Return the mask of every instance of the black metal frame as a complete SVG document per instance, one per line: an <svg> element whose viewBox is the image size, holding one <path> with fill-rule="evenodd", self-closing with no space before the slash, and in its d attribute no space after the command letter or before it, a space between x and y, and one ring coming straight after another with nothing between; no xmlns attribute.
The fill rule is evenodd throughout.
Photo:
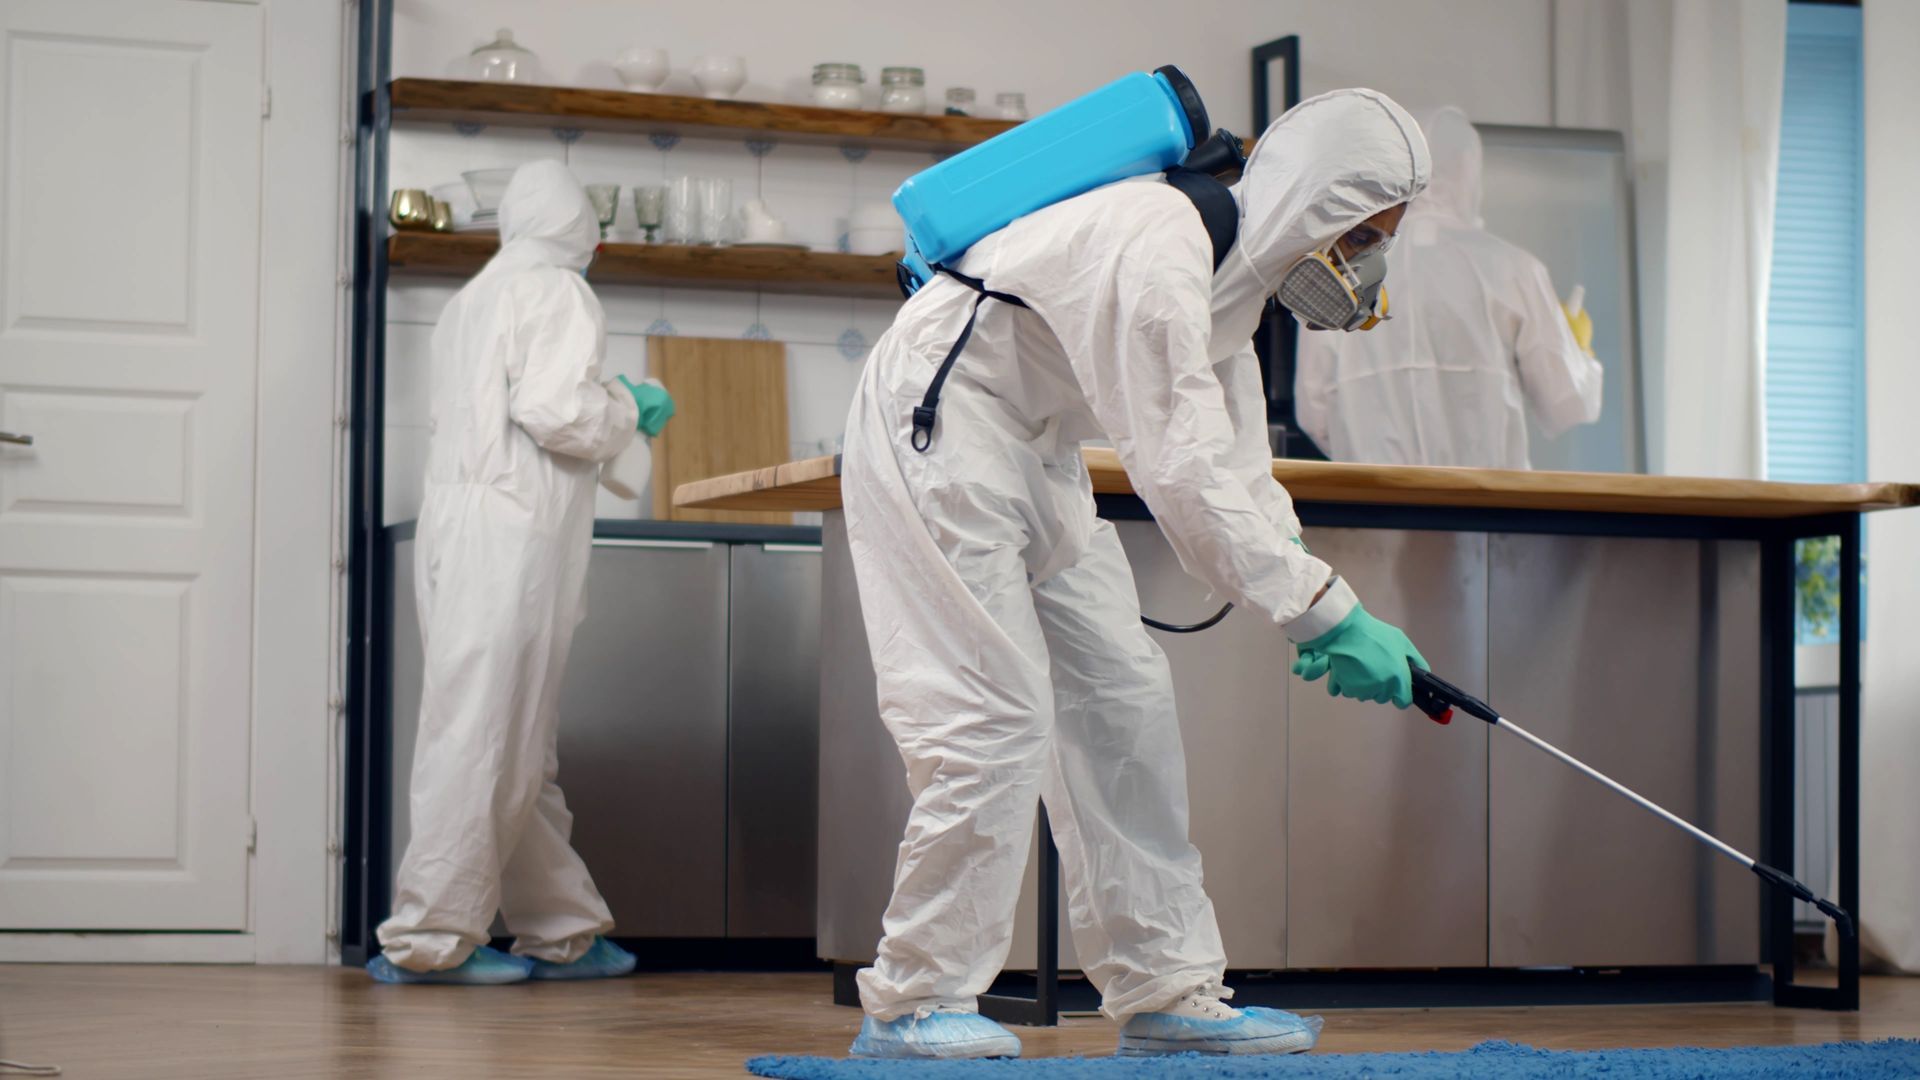
<svg viewBox="0 0 1920 1080"><path fill-rule="evenodd" d="M1325 456L1297 426L1293 393L1298 331L1297 324L1285 310L1271 302L1264 312L1253 336L1267 399L1268 425L1276 425L1284 432L1281 444L1273 447L1274 456L1324 461ZM1276 61L1284 62L1281 97L1283 109L1290 109L1301 101L1299 35L1291 35L1254 47L1251 53L1252 105L1254 129L1250 136L1257 138L1274 118L1270 110L1272 64Z"/></svg>
<svg viewBox="0 0 1920 1080"><path fill-rule="evenodd" d="M1275 60L1285 61L1282 88L1283 107L1290 109L1300 101L1300 39L1298 35L1289 35L1254 47L1251 54L1254 133L1256 139L1274 119L1269 106L1271 91L1269 68Z"/></svg>
<svg viewBox="0 0 1920 1080"><path fill-rule="evenodd" d="M380 688L387 685L385 634L391 599L383 537L384 398L387 268L384 205L391 117L389 97L393 0L359 0L356 96L357 134L354 191L352 329L348 573L343 791L344 804L340 950L344 963L361 964L379 951L372 932L389 904L388 846L390 751Z"/></svg>

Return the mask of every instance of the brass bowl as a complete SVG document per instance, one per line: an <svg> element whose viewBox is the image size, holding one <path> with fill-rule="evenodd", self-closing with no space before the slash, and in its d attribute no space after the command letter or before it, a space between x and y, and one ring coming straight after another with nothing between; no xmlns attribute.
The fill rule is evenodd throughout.
<svg viewBox="0 0 1920 1080"><path fill-rule="evenodd" d="M452 232L454 227L453 212L448 202L434 198L431 202L431 211L430 226L433 231L440 232Z"/></svg>
<svg viewBox="0 0 1920 1080"><path fill-rule="evenodd" d="M391 198L389 220L398 229L431 229L433 216L432 200L425 191L418 189L395 189Z"/></svg>

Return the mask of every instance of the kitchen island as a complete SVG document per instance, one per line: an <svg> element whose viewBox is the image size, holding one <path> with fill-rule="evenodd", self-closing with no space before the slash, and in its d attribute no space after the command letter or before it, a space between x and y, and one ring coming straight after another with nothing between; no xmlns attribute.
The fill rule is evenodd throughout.
<svg viewBox="0 0 1920 1080"><path fill-rule="evenodd" d="M1793 910L1742 869L1561 765L1478 724L1432 725L1417 713L1342 700L1288 676L1291 651L1279 627L1240 611L1211 631L1158 637L1172 661L1191 782L1192 826L1234 971L1279 973L1257 982L1266 1000L1322 1005L1773 998L1777 1003L1850 1007L1857 1001L1857 945L1844 950L1837 988L1794 983ZM1807 876L1794 859L1794 545L1800 538L1838 536L1842 580L1858 580L1860 513L1920 503L1920 489L1900 484L1803 485L1666 477L1352 465L1276 460L1272 470L1294 496L1309 547L1350 581L1371 611L1406 629L1439 674L1491 702L1531 730L1764 861ZM853 969L872 958L908 800L899 756L881 725L839 500L837 458L820 458L684 485L674 495L679 506L823 512L817 950L841 970L837 996L847 998ZM1177 623L1201 620L1220 604L1181 570L1111 450L1088 449L1086 459L1102 515L1117 523L1147 614ZM1859 615L1856 591L1842 590L1834 898L1850 910L1858 901ZM1074 967L1048 871L1030 872L1009 968L1037 971L1034 1000L988 1003L1008 1018L1048 1023L1059 1003L1049 969ZM1036 845L1035 867L1049 866L1050 846Z"/></svg>

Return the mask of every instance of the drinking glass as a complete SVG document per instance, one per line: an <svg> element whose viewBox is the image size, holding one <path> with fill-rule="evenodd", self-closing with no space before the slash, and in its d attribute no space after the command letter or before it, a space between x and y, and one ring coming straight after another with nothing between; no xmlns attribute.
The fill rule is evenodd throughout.
<svg viewBox="0 0 1920 1080"><path fill-rule="evenodd" d="M708 245L719 245L729 241L729 227L732 214L732 196L731 181L724 178L705 178L700 181L699 194L699 242Z"/></svg>
<svg viewBox="0 0 1920 1080"><path fill-rule="evenodd" d="M600 237L604 240L617 212L619 186L610 184L593 184L586 186L585 190L596 213L600 229Z"/></svg>
<svg viewBox="0 0 1920 1080"><path fill-rule="evenodd" d="M662 221L664 240L668 243L684 244L697 242L700 230L700 205L701 183L698 177L676 177L666 185Z"/></svg>
<svg viewBox="0 0 1920 1080"><path fill-rule="evenodd" d="M656 241L656 231L660 228L667 190L664 185L633 186L632 193L637 224L644 230L646 242L650 244Z"/></svg>

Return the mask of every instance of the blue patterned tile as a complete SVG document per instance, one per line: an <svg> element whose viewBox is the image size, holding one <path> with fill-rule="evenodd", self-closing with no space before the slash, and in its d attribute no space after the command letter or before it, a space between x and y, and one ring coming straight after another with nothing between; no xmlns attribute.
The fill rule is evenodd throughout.
<svg viewBox="0 0 1920 1080"><path fill-rule="evenodd" d="M860 359L866 354L868 347L868 342L865 335L855 328L849 327L838 338L837 345L842 356L848 360L855 360Z"/></svg>

